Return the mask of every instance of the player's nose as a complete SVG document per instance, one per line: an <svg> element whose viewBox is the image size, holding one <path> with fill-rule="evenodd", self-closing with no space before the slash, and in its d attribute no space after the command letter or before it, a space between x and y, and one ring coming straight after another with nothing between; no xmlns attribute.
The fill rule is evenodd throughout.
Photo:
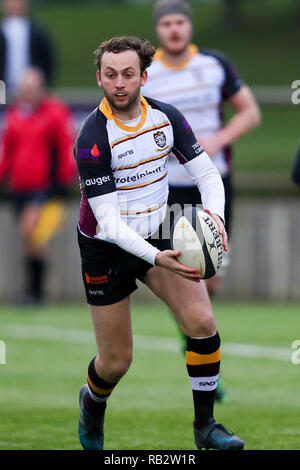
<svg viewBox="0 0 300 470"><path fill-rule="evenodd" d="M124 88L125 84L124 79L122 76L123 75L118 75L116 79L115 85L117 89Z"/></svg>

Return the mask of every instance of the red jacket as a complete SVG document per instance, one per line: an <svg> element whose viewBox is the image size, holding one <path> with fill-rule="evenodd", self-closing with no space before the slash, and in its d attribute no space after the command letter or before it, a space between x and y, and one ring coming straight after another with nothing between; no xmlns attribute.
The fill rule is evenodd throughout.
<svg viewBox="0 0 300 470"><path fill-rule="evenodd" d="M73 155L74 138L70 110L59 100L52 97L46 97L38 108L33 111L22 104L14 104L6 113L1 141L0 160L0 181L5 177L9 177L9 186L12 192L29 192L49 189L54 183L65 186L73 182L75 174L75 161Z"/></svg>

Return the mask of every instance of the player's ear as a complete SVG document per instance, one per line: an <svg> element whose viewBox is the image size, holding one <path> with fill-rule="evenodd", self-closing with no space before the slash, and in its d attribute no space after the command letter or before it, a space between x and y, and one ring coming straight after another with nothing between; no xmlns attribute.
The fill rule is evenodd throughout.
<svg viewBox="0 0 300 470"><path fill-rule="evenodd" d="M143 86L146 82L148 78L148 74L146 70L143 73L142 71L141 78L140 86Z"/></svg>
<svg viewBox="0 0 300 470"><path fill-rule="evenodd" d="M98 86L102 88L102 82L100 73L99 68L96 73L96 77L98 85Z"/></svg>

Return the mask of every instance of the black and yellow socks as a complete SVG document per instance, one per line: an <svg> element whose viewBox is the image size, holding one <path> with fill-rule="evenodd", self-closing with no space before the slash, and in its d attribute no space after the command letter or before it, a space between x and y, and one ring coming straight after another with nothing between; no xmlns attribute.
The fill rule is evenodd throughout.
<svg viewBox="0 0 300 470"><path fill-rule="evenodd" d="M188 372L192 387L194 404L195 419L194 424L197 430L207 425L213 416L213 412L215 397L219 374L220 366L220 338L217 332L214 336L199 338L187 337L186 363Z"/></svg>
<svg viewBox="0 0 300 470"><path fill-rule="evenodd" d="M85 396L84 402L87 412L93 416L102 415L105 411L107 399L108 399L113 390L117 383L110 383L104 380L100 377L98 375L95 368L95 357L90 363L88 368L87 375L87 381L88 389L89 393Z"/></svg>
<svg viewBox="0 0 300 470"><path fill-rule="evenodd" d="M192 387L194 406L195 419L194 424L197 430L207 425L213 417L214 403L220 368L220 338L218 332L214 335L209 337L199 338L187 337L186 360L187 369ZM107 400L117 384L118 383L110 383L99 377L95 369L95 357L89 364L87 374L88 394L86 395L84 403L87 410L93 416L104 414Z"/></svg>

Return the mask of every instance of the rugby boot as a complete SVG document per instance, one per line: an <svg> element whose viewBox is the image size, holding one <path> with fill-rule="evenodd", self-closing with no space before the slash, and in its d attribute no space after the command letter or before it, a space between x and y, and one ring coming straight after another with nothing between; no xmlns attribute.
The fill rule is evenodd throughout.
<svg viewBox="0 0 300 470"><path fill-rule="evenodd" d="M244 446L244 442L230 431L226 429L223 425L217 422L211 417L209 424L203 428L197 430L194 426L194 440L197 448L200 450L203 448L207 449L230 450L242 450Z"/></svg>
<svg viewBox="0 0 300 470"><path fill-rule="evenodd" d="M104 438L104 420L105 412L100 416L91 416L87 411L84 404L84 398L88 392L88 387L86 383L81 389L79 395L79 402L80 412L78 430L79 439L83 449L88 450L103 450Z"/></svg>

